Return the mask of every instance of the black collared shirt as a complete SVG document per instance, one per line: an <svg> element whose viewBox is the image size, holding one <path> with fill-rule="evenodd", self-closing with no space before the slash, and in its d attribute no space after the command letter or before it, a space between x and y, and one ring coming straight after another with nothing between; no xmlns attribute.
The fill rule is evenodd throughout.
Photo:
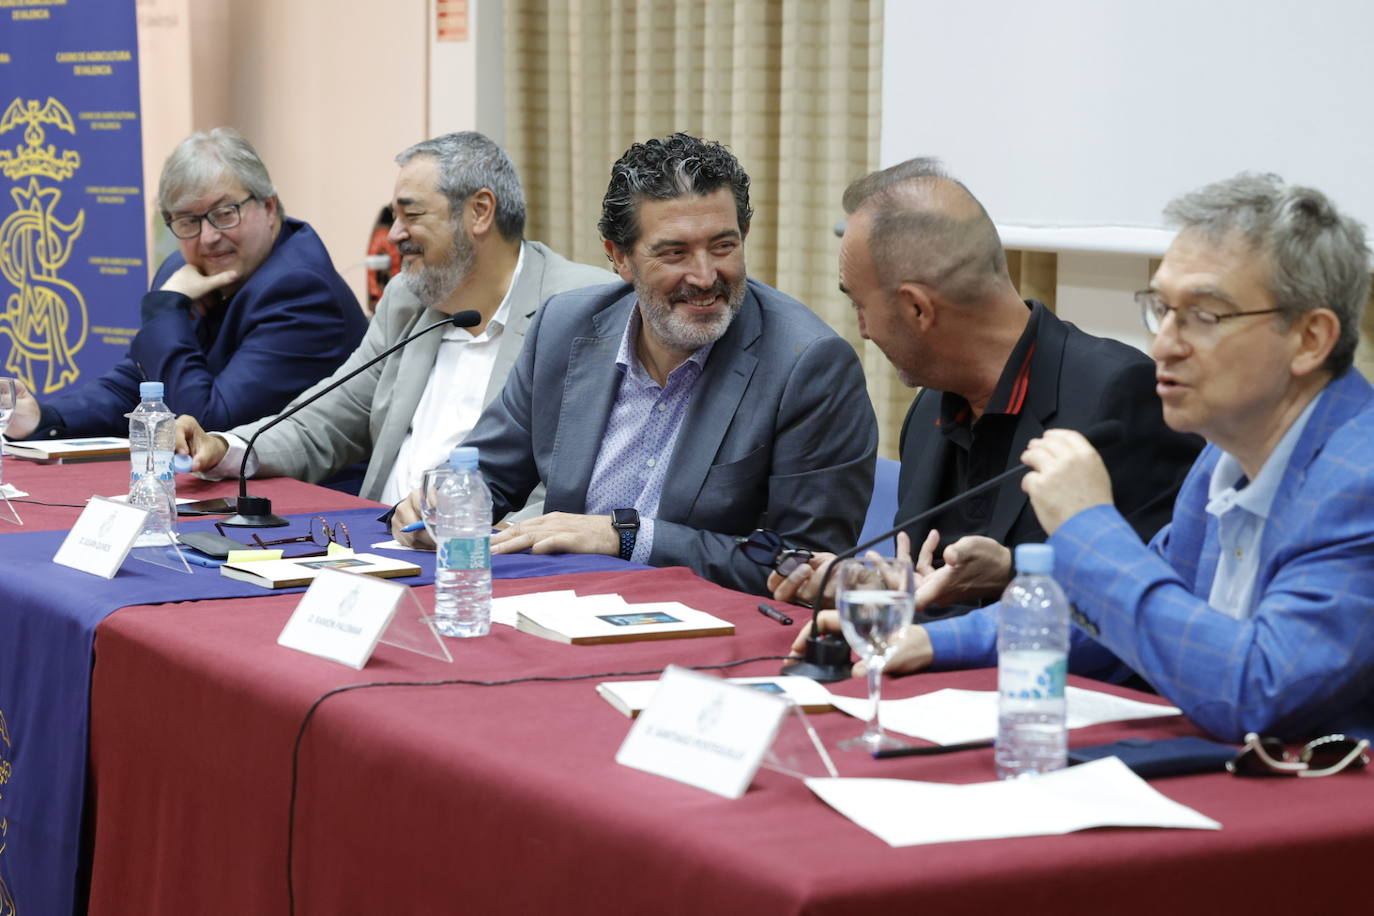
<svg viewBox="0 0 1374 916"><path fill-rule="evenodd" d="M942 393L941 412L936 425L948 444L940 474L936 503L942 502L1003 472L1008 466L1009 454L1019 414L1025 404L1031 380L1030 374L1041 311L1028 304L1032 315L1012 352L983 414L974 421L967 399L949 392ZM941 550L967 534L985 534L994 510L1000 487L961 502L930 521L932 526L940 531Z"/></svg>

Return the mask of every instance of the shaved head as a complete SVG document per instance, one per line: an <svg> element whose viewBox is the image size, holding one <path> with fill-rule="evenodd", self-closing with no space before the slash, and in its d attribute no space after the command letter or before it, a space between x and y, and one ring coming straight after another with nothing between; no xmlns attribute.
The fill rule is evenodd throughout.
<svg viewBox="0 0 1374 916"><path fill-rule="evenodd" d="M902 282L915 282L928 286L954 302L975 302L992 290L1010 285L1005 254L995 227L984 208L961 183L948 176L937 159L916 158L870 174L852 183L842 200L847 213L868 218L868 247L879 282L890 294Z"/></svg>

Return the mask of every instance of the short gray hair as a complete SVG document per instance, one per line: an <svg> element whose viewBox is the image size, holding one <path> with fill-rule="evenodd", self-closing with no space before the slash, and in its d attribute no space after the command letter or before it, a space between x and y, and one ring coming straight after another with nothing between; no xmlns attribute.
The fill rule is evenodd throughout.
<svg viewBox="0 0 1374 916"><path fill-rule="evenodd" d="M161 173L158 190L158 201L164 220L170 220L175 209L185 201L211 189L227 175L234 177L248 194L261 201L274 197L277 193L265 165L253 147L238 131L228 127L217 127L210 130L194 133L181 142L166 159Z"/></svg>
<svg viewBox="0 0 1374 916"><path fill-rule="evenodd" d="M1360 320L1370 289L1369 251L1362 224L1340 213L1323 193L1311 188L1289 185L1275 174L1242 173L1175 199L1164 210L1165 217L1185 231L1197 231L1218 244L1233 236L1241 237L1254 253L1268 258L1269 276L1268 288L1276 306L1290 323L1305 313L1324 307L1334 312L1340 323L1340 333L1324 367L1337 377L1351 368L1358 341Z"/></svg>
<svg viewBox="0 0 1374 916"><path fill-rule="evenodd" d="M490 191L496 199L495 226L506 240L518 240L523 238L526 217L525 200L520 180L513 164L502 148L484 135L473 131L462 131L444 135L412 145L397 155L394 160L402 166L418 156L430 156L436 159L439 170L439 190L448 198L451 219L456 223L460 220L464 201L474 193L484 188Z"/></svg>
<svg viewBox="0 0 1374 916"><path fill-rule="evenodd" d="M851 216L861 210L873 210L867 246L880 284L890 296L901 282L923 282L958 302L974 301L993 284L1009 279L1006 256L994 223L980 203L963 184L949 175L938 158L917 157L869 174L851 183L843 194L844 211Z"/></svg>

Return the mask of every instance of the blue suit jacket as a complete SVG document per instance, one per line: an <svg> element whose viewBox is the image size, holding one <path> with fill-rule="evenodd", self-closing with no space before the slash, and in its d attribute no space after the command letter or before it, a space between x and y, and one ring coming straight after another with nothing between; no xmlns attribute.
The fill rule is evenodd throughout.
<svg viewBox="0 0 1374 916"><path fill-rule="evenodd" d="M777 530L789 545L836 552L855 543L871 494L877 439L876 423L856 351L801 303L751 279L739 314L711 352L678 435L661 500L650 561L655 565L686 565L707 579L747 591L762 592L767 571L747 561L736 548L734 538L763 525ZM532 322L523 350L499 397L488 406L465 444L481 448L481 466L493 493L496 518L520 506L541 480L547 487L545 510L584 513L586 493L621 378L614 359L636 300L630 285L619 283L553 296Z"/></svg>
<svg viewBox="0 0 1374 916"><path fill-rule="evenodd" d="M1210 476L1221 453L1215 446L1207 446L1184 483L1170 524L1144 547L1115 508L1098 506L1071 517L1050 539L1056 550L1056 575L1076 608L1070 667L1074 672L1115 679L1128 665L1203 728L1226 740L1239 741L1249 730L1291 739L1334 731L1374 738L1374 449L1374 389L1353 369L1329 384L1300 436L1264 529L1253 616L1239 621L1207 606L1218 555L1217 521L1205 511ZM956 621L928 626L939 668L995 663L995 605Z"/></svg>
<svg viewBox="0 0 1374 916"><path fill-rule="evenodd" d="M270 254L237 292L205 320L194 316L184 295L160 292L161 285L186 262L178 251L162 263L143 302L144 320L127 356L102 377L41 401L43 416L31 438L91 435L126 435L128 421L122 416L138 405L138 383L146 378L164 382L166 403L174 413L194 415L206 429L226 429L276 412L295 395L329 373L349 355L361 340L368 324L352 292L334 268L324 245L309 224L287 217ZM202 321L211 322L204 333L197 330Z"/></svg>

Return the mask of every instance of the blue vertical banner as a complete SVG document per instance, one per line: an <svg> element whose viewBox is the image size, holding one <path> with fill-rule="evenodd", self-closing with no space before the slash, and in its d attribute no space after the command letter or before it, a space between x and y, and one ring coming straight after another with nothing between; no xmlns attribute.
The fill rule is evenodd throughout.
<svg viewBox="0 0 1374 916"><path fill-rule="evenodd" d="M120 360L137 328L139 300L147 284L135 0L0 0L0 274L0 296L0 373L20 378L39 398L98 377Z"/></svg>
<svg viewBox="0 0 1374 916"><path fill-rule="evenodd" d="M147 284L135 0L0 0L0 374L19 378L41 397L97 378L122 357L137 330L139 302ZM86 683L90 668L89 640L67 657L56 649L74 633L42 633L20 627L19 645L9 645L0 680L0 916L74 913L83 907L86 892L80 858L86 745L85 694L63 684ZM57 721L76 721L79 728L53 728ZM64 670L64 664L80 665L85 671Z"/></svg>

